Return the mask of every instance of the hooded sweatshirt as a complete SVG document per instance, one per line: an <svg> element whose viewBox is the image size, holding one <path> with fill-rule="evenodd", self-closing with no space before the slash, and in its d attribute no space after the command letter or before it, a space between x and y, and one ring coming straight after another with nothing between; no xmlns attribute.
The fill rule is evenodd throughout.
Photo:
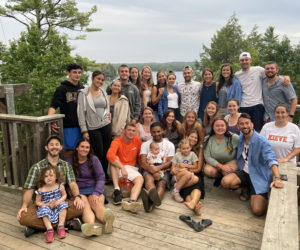
<svg viewBox="0 0 300 250"><path fill-rule="evenodd" d="M126 96L122 95L121 95L114 105L114 114L112 118L112 134L117 137L120 136L126 124L126 122L130 122L130 109L128 100ZM110 102L111 95L110 96L109 94L108 99Z"/></svg>
<svg viewBox="0 0 300 250"><path fill-rule="evenodd" d="M104 127L110 123L109 114L110 113L109 108L109 103L106 92L104 91L100 88L101 96L105 98L106 106L103 115L100 117L96 110L93 99L88 87L87 88L80 90L78 98L77 114L78 116L79 124L81 131L81 132L85 132L89 130L93 130Z"/></svg>
<svg viewBox="0 0 300 250"><path fill-rule="evenodd" d="M64 128L79 127L78 119L76 109L77 111L77 105L78 91L83 88L85 87L79 83L75 85L70 82L66 80L61 83L61 84L56 90L53 96L50 107L54 108L55 109L60 108L60 113L66 115L63 119L63 124Z"/></svg>

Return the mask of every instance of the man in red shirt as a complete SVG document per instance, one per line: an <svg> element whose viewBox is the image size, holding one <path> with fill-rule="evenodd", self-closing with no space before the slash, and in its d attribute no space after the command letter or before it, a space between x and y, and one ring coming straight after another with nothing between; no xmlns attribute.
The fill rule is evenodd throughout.
<svg viewBox="0 0 300 250"><path fill-rule="evenodd" d="M137 200L142 188L144 180L142 176L139 172L136 166L136 162L140 152L141 144L141 139L137 136L135 136L136 132L135 124L131 122L131 123L126 124L123 135L120 137L113 140L109 149L107 153L107 158L111 165L110 166L111 175L114 187L113 198L113 203L116 205L122 203L122 208L135 213L142 209L142 204L136 201ZM132 188L129 201L122 201L122 194L120 190L118 182L120 177L127 179L133 182L134 186Z"/></svg>

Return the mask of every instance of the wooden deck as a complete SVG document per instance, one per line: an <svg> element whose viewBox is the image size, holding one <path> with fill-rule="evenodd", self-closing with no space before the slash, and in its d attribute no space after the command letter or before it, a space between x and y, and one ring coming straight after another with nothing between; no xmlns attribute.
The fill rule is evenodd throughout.
<svg viewBox="0 0 300 250"><path fill-rule="evenodd" d="M218 188L212 187L210 179L206 185L207 195L203 202L203 214L200 218L196 216L182 204L176 203L171 197L170 193L166 193L162 205L151 213L146 213L142 211L137 214L133 214L122 210L120 206L108 205L115 213L116 218L115 223L115 231L110 235L102 235L98 237L85 238L80 232L70 231L65 239L61 240L56 237L54 242L50 244L44 243L44 235L41 233L37 233L26 239L23 234L24 227L19 225L16 219L16 215L21 203L21 191L16 191L12 192L0 191L1 198L0 207L0 249L97 249L211 249L260 249L264 227L265 217L256 217L251 214L248 202L241 202L238 198L238 191L234 192ZM190 228L178 218L180 214L190 215L197 221L204 217L213 220L213 225L201 232L196 232ZM112 186L105 186L109 197L111 196L112 190Z"/></svg>

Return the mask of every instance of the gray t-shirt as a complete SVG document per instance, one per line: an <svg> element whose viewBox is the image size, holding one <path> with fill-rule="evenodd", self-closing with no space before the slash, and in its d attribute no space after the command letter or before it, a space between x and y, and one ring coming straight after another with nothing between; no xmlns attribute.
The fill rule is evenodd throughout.
<svg viewBox="0 0 300 250"><path fill-rule="evenodd" d="M99 116L100 117L102 118L105 111L106 106L107 108L108 103L107 103L105 98L102 96L100 96L95 98L93 97L92 97L96 111L96 112Z"/></svg>
<svg viewBox="0 0 300 250"><path fill-rule="evenodd" d="M291 100L297 97L294 89L292 85L293 84L290 84L286 86L282 85L283 78L279 77L277 81L272 85L268 88L268 78L264 79L262 84L263 98L266 114L266 119L270 118L271 122L275 120L274 110L276 106L280 103L284 103L288 105L288 108L290 108L290 104Z"/></svg>
<svg viewBox="0 0 300 250"><path fill-rule="evenodd" d="M199 161L199 160L196 154L192 151L186 156L183 156L181 152L177 152L173 158L172 161L172 163L175 163L176 165L180 163L184 163L190 165L191 165L195 162Z"/></svg>
<svg viewBox="0 0 300 250"><path fill-rule="evenodd" d="M263 68L259 66L251 66L249 70L247 71L239 70L241 71L236 72L235 77L240 81L242 88L242 96L241 107L251 107L259 104L263 104L262 93L262 81L265 77L264 68Z"/></svg>

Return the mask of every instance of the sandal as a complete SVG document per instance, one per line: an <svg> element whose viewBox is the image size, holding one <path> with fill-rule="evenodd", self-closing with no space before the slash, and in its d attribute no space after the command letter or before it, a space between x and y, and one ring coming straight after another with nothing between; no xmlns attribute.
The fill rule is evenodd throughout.
<svg viewBox="0 0 300 250"><path fill-rule="evenodd" d="M183 221L189 226L194 229L195 229L195 224L197 223L193 220L192 220L190 216L181 215L180 214L179 219Z"/></svg>
<svg viewBox="0 0 300 250"><path fill-rule="evenodd" d="M141 196L143 204L143 205L145 212L150 212L151 210L151 208L152 204L153 204L151 199L149 198L147 190L144 187L141 191Z"/></svg>
<svg viewBox="0 0 300 250"><path fill-rule="evenodd" d="M161 205L161 201L160 199L157 191L156 188L152 188L149 192L148 195L150 199L153 203L155 206L159 206Z"/></svg>
<svg viewBox="0 0 300 250"><path fill-rule="evenodd" d="M250 193L248 191L244 191L242 190L240 194L239 199L242 201L246 201L250 199Z"/></svg>

